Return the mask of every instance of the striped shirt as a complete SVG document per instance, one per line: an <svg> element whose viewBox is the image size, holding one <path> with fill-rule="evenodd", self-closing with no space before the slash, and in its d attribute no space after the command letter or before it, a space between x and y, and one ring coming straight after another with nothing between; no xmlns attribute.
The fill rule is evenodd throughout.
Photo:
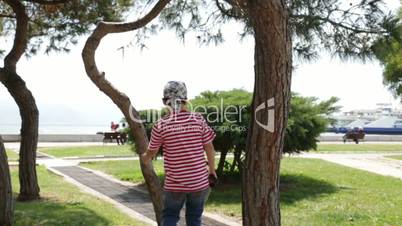
<svg viewBox="0 0 402 226"><path fill-rule="evenodd" d="M201 114L183 111L177 113L173 113L168 116L157 121L152 129L150 142L148 148L150 150L156 151L163 146L165 178L164 188L166 191L181 192L194 192L209 188L208 176L208 172L203 145L212 141L215 137L215 133L209 126Z"/></svg>

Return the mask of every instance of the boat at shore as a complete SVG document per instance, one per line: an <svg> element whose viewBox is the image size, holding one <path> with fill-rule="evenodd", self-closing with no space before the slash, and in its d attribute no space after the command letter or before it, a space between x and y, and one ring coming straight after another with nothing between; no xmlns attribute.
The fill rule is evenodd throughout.
<svg viewBox="0 0 402 226"><path fill-rule="evenodd" d="M336 125L330 128L328 128L327 132L338 133L346 133L352 130L358 130L362 131L366 134L391 135L402 135L402 109L392 108L390 104L378 103L376 109L368 110L365 109L361 110L356 110L345 112L340 115L334 117L337 121Z"/></svg>

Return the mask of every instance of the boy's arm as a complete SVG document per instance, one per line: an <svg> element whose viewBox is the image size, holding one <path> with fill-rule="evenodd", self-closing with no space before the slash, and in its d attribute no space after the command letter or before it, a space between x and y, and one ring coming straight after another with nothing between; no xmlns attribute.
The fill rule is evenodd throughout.
<svg viewBox="0 0 402 226"><path fill-rule="evenodd" d="M207 156L208 163L209 173L214 175L217 179L217 176L215 170L215 152L214 147L211 141L203 146Z"/></svg>

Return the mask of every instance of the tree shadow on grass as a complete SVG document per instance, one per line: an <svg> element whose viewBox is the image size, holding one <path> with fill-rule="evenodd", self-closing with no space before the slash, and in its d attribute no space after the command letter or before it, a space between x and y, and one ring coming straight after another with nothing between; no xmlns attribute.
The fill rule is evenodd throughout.
<svg viewBox="0 0 402 226"><path fill-rule="evenodd" d="M327 182L323 180L318 180L314 178L302 175L289 174L285 174L280 176L280 189L281 203L287 204L291 204L295 202L303 199L314 198L324 195L326 195L337 192L342 189L348 189L343 187L338 187L335 185ZM241 194L241 180L239 176L237 179L230 179L226 178L222 183L222 180L217 187L213 189L210 195L208 202L214 204L241 204L242 195Z"/></svg>
<svg viewBox="0 0 402 226"><path fill-rule="evenodd" d="M302 175L284 174L280 178L281 203L287 204L291 204L297 201L304 199L316 198L317 197L337 192L342 189L347 189L343 187L338 187L335 185L327 182L323 180L318 180L314 178Z"/></svg>
<svg viewBox="0 0 402 226"><path fill-rule="evenodd" d="M58 202L55 200L41 198L41 200L29 202L15 202L14 225L18 226L33 225L42 225L63 226L67 225L71 226L80 225L109 225L111 224L109 220L99 215L92 210L85 207L83 203L79 202Z"/></svg>

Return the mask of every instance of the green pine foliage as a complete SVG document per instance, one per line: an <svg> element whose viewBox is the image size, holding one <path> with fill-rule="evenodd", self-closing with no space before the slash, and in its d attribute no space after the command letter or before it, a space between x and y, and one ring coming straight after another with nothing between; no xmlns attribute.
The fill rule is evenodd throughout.
<svg viewBox="0 0 402 226"><path fill-rule="evenodd" d="M402 8L399 12L399 17L396 23L397 28L394 33L390 35L384 36L378 39L373 47L376 56L384 66L383 77L383 82L396 97L402 94L402 85L401 81L402 75L402 25L400 22L400 18L402 18Z"/></svg>
<svg viewBox="0 0 402 226"><path fill-rule="evenodd" d="M395 32L396 22L395 16L387 9L385 0L361 0L353 1L331 0L293 0L288 2L290 29L292 33L294 55L300 60L313 60L319 57L320 53L327 52L342 59L359 59L364 61L374 57L372 45L380 36L391 35ZM239 33L240 38L254 35L246 1L242 0L216 0L211 2L203 0L178 0L171 3L162 11L158 19L145 28L138 31L136 36L137 42L142 44L146 38L162 30L173 30L180 39L184 40L189 36L198 40L200 44L219 44L225 40L224 25L238 23L244 28ZM151 4L147 1L137 1L134 11L141 12Z"/></svg>
<svg viewBox="0 0 402 226"><path fill-rule="evenodd" d="M335 120L330 116L339 110L339 106L335 106L339 99L335 97L333 97L326 101L318 102L317 98L311 97L301 97L293 93L291 101L291 106L289 112L289 117L286 131L284 151L286 153L297 153L301 151L307 151L312 149L316 150L317 146L318 138L321 133L325 132L329 125L334 124Z"/></svg>
<svg viewBox="0 0 402 226"><path fill-rule="evenodd" d="M51 51L69 51L72 44L76 44L80 36L85 34L89 31L94 28L97 23L101 21L114 21L112 22L124 21L129 9L133 6L133 0L69 0L62 4L50 5L44 5L25 1L24 3L29 20L29 31L28 36L29 42L27 52L27 56L35 55L43 46L43 52L48 53ZM0 14L5 15L9 15L10 17L0 17L0 37L7 38L14 34L16 25L16 19L11 9L4 2L0 2Z"/></svg>
<svg viewBox="0 0 402 226"><path fill-rule="evenodd" d="M242 89L234 89L227 91L205 91L188 102L187 106L190 111L194 111L202 114L217 135L214 141L215 149L223 155L222 160L222 165L225 169L230 168L234 162L230 163L226 162L226 154L230 152L237 152L244 153L246 145L247 135L251 119L250 110L252 97L252 93ZM324 101L320 101L314 97L302 97L296 93L292 93L291 103L288 122L286 129L285 140L284 153L296 153L316 149L319 135L324 132L331 125L335 124L335 120L331 117L333 113L339 111L340 107L336 105L339 99L334 97ZM140 111L140 116L144 121L144 125L149 136L153 125L160 117L167 114L167 109L161 110L146 110ZM129 141L134 142L131 136ZM126 129L128 133L130 129Z"/></svg>

